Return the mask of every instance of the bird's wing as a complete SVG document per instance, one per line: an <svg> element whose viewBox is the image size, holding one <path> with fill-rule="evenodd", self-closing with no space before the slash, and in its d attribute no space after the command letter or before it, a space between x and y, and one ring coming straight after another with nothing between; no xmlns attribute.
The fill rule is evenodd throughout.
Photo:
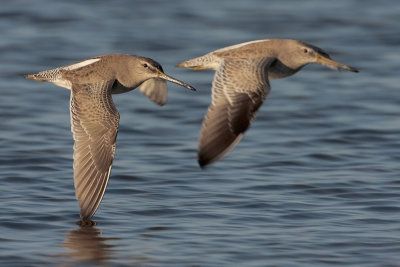
<svg viewBox="0 0 400 267"><path fill-rule="evenodd" d="M71 125L74 141L74 182L76 194L81 210L81 218L84 220L89 220L97 210L105 191L108 181L114 157L119 120L119 114L111 98L111 88L114 81L103 81L91 84L72 84L70 105Z"/></svg>
<svg viewBox="0 0 400 267"><path fill-rule="evenodd" d="M167 84L165 80L156 78L152 78L145 81L139 86L138 87L139 90L151 100L155 103L161 106L165 104L167 100Z"/></svg>
<svg viewBox="0 0 400 267"><path fill-rule="evenodd" d="M275 60L271 58L240 59L224 59L216 73L212 85L212 102L204 119L199 139L198 156L198 161L201 167L218 160L231 150L241 139L254 118L258 109L263 102L270 89L267 74L268 66Z"/></svg>

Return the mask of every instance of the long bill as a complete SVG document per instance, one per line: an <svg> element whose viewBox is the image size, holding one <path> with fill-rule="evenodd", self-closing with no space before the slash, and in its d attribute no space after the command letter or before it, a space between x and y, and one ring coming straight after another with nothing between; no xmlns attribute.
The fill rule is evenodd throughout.
<svg viewBox="0 0 400 267"><path fill-rule="evenodd" d="M359 72L356 68L340 63L322 55L318 54L317 57L316 62L320 64L324 65L337 70L338 69L340 68L348 70L354 72Z"/></svg>
<svg viewBox="0 0 400 267"><path fill-rule="evenodd" d="M159 72L158 78L171 82L175 83L184 87L190 90L195 91L197 90L193 87L185 83L170 76L169 76L162 72Z"/></svg>

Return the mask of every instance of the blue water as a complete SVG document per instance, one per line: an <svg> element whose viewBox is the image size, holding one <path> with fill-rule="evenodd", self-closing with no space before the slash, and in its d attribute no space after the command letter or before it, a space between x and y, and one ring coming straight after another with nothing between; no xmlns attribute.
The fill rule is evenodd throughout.
<svg viewBox="0 0 400 267"><path fill-rule="evenodd" d="M301 1L186 1L90 1L15 0L0 2L0 187L0 266L326 266L400 266L400 49L400 6L397 0L369 1L344 0L330 1L309 0ZM166 73L189 83L199 90L195 93L173 84L169 84L169 101L165 107L157 107L137 91L113 97L121 115L116 156L108 188L94 220L98 223L94 228L81 228L74 223L79 220L79 208L74 196L72 162L72 139L69 115L69 91L51 84L24 80L22 75L73 63L89 57L109 53L126 53L151 57L162 64ZM271 82L272 90L253 124L240 144L222 160L202 171L196 163L197 139L202 119L210 101L212 71L193 71L174 67L177 63L229 45L265 38L290 38L303 40L326 50L335 60L360 68L360 73L336 72L320 66L308 66L295 76Z"/></svg>

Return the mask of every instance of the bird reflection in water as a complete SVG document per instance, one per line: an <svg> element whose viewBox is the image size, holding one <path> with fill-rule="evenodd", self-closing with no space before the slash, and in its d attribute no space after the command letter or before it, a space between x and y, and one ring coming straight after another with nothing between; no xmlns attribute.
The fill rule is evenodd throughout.
<svg viewBox="0 0 400 267"><path fill-rule="evenodd" d="M105 238L101 236L101 232L98 228L94 227L82 227L68 231L66 235L66 239L62 246L70 251L61 256L71 259L73 264L78 263L93 263L97 266L108 266L109 262L112 258L113 251L112 250L114 246L106 243L110 240L114 240L117 238Z"/></svg>

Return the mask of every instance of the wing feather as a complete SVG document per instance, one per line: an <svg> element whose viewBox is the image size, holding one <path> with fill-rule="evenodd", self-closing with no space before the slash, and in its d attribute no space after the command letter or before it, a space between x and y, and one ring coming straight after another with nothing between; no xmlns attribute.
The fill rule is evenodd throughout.
<svg viewBox="0 0 400 267"><path fill-rule="evenodd" d="M270 89L267 74L267 67L273 62L274 58L241 59L224 59L214 78L212 88L212 102L204 119L199 139L198 156L198 161L201 167L218 160L231 150L241 139L253 120L259 108L263 102Z"/></svg>
<svg viewBox="0 0 400 267"><path fill-rule="evenodd" d="M71 122L71 129L74 139L74 183L77 197L81 210L81 218L84 220L89 220L97 210L105 191L108 181L114 157L119 120L119 114L111 98L111 88L114 81L103 81L91 84L74 84L72 87L70 104Z"/></svg>
<svg viewBox="0 0 400 267"><path fill-rule="evenodd" d="M138 88L138 89L152 101L157 104L161 106L165 104L167 100L167 84L165 80L156 78L152 78L147 80L141 84Z"/></svg>

